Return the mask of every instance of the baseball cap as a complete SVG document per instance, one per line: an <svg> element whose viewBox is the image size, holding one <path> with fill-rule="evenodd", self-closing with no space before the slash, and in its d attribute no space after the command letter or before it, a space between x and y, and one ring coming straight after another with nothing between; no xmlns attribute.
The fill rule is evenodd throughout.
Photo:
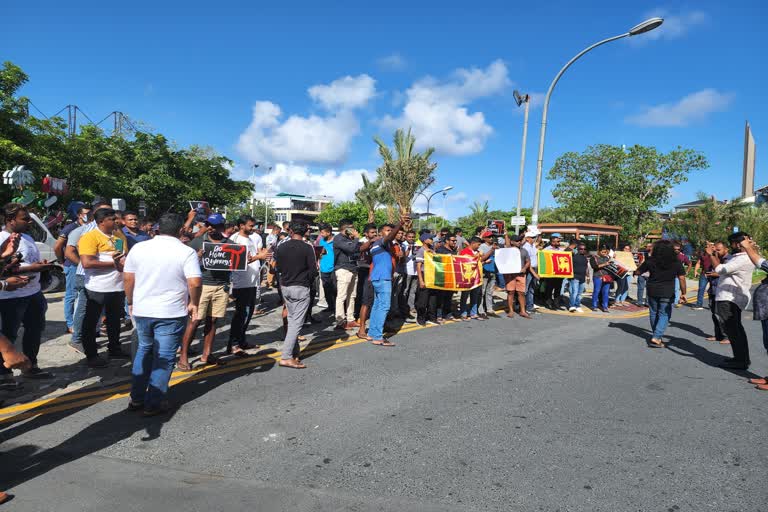
<svg viewBox="0 0 768 512"><path fill-rule="evenodd" d="M480 235L481 238L485 238L492 237L495 235L490 231L483 231Z"/></svg>
<svg viewBox="0 0 768 512"><path fill-rule="evenodd" d="M420 237L420 241L423 242L427 240L431 240L434 239L434 235L430 233L423 233Z"/></svg>
<svg viewBox="0 0 768 512"><path fill-rule="evenodd" d="M524 236L527 237L534 238L540 235L540 232L537 230L529 230L531 231L527 231Z"/></svg>
<svg viewBox="0 0 768 512"><path fill-rule="evenodd" d="M562 235L561 234L556 232L557 233L552 233L550 236L550 238L555 238L562 239Z"/></svg>
<svg viewBox="0 0 768 512"><path fill-rule="evenodd" d="M207 217L206 221L209 225L214 226L222 225L226 222L224 216L219 213L213 213Z"/></svg>

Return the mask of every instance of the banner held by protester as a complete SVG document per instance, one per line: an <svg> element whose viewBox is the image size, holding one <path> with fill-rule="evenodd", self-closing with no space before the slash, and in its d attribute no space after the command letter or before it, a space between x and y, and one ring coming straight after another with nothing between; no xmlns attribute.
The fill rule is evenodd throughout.
<svg viewBox="0 0 768 512"><path fill-rule="evenodd" d="M469 256L462 256L446 254L438 254L427 252L424 259L424 280L427 288L451 291L467 291L482 285L482 267L479 259Z"/></svg>
<svg viewBox="0 0 768 512"><path fill-rule="evenodd" d="M538 273L541 278L573 278L573 254L569 251L553 251L549 250L545 251L538 251Z"/></svg>
<svg viewBox="0 0 768 512"><path fill-rule="evenodd" d="M247 259L246 246L238 244L215 244L206 242L203 245L202 266L208 270L239 271L245 271L247 266Z"/></svg>

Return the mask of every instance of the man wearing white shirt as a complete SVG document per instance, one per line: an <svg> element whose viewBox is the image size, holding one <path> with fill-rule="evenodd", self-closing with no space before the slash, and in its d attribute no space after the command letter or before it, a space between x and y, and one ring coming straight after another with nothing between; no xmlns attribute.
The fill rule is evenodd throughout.
<svg viewBox="0 0 768 512"><path fill-rule="evenodd" d="M37 360L42 334L45 324L45 315L47 308L47 303L40 286L40 272L52 269L52 265L45 261L41 261L40 254L32 237L26 234L28 224L32 221L26 207L17 203L9 203L4 206L5 228L0 234L0 245L10 238L12 233L20 235L18 251L23 257L20 266L20 274L28 276L28 283L14 291L4 285L0 295L0 330L12 344L17 340L19 327L24 326L22 345L23 352L30 360L31 366L23 372L24 377L37 379L52 378L51 374L40 369L37 365ZM0 380L10 379L11 371L3 366L0 358Z"/></svg>
<svg viewBox="0 0 768 512"><path fill-rule="evenodd" d="M740 246L741 242L750 238L746 233L739 232L729 235L728 240L733 251L732 257L725 263L721 263L720 255L713 253L711 257L715 273L719 276L715 300L717 315L726 336L731 342L733 356L719 365L726 369L746 370L750 364L749 351L747 337L741 319L741 313L745 310L751 299L752 274L754 269L754 264Z"/></svg>
<svg viewBox="0 0 768 512"><path fill-rule="evenodd" d="M260 272L260 261L266 259L267 251L257 249L251 237L255 224L254 218L246 215L239 218L236 223L239 231L231 236L230 240L236 244L245 245L248 259L248 263L245 271L231 272L232 295L235 299L235 311L232 320L227 348L227 353L233 352L237 355L245 355L244 351L256 346L246 343L246 332L255 310L259 286Z"/></svg>
<svg viewBox="0 0 768 512"><path fill-rule="evenodd" d="M144 416L153 416L168 411L166 396L178 348L186 327L188 318L196 319L202 286L201 272L196 251L182 243L179 239L185 220L178 214L169 213L162 216L159 221L159 234L151 240L137 244L127 256L124 269L124 280L126 297L136 328L139 341L132 369L132 385L129 406L129 410L143 410Z"/></svg>

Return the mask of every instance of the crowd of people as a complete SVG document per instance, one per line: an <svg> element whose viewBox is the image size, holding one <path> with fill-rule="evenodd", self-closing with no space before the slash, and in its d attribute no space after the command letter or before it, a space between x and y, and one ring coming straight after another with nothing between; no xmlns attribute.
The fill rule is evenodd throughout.
<svg viewBox="0 0 768 512"><path fill-rule="evenodd" d="M66 273L65 320L72 347L84 354L84 363L93 368L106 367L111 359L133 359L133 381L129 408L150 416L166 412L168 383L174 367L183 372L193 371L191 346L202 324L202 348L198 364L204 366L226 364L215 350L216 333L232 301L234 305L225 353L249 358L249 350L259 347L246 339L253 315L262 314L262 287L276 287L283 323L283 345L278 365L295 369L306 368L299 350L304 325L331 321L336 329L381 347L394 347L390 334L405 322L436 326L449 321L482 321L497 315L495 297L506 292L505 315L529 319L543 308L582 312L587 282L592 286L591 309L597 313L628 304L631 278L637 277L636 305L648 307L651 327L650 347L664 347L664 335L674 308L687 301L686 273L694 266L680 243L661 240L638 251L641 261L636 271L619 276L615 274L614 248L601 245L593 255L583 240L564 241L559 233L550 234L547 244L533 227L519 236L498 234L482 226L466 239L461 229L412 230L407 216L395 224L365 225L361 234L348 219L340 221L337 229L322 223L314 234L305 222L286 223L263 230L247 215L229 223L220 213L208 212L203 220L194 209L185 217L168 212L155 222L141 220L134 211L114 211L109 203L98 201L80 208L74 221L62 229L55 251ZM46 379L52 375L36 364L47 306L40 284L55 263L42 261L33 240L26 233L30 218L27 208L15 203L4 206L5 229L0 234L0 322L0 389L11 392L21 385L11 368L22 368L21 378ZM701 308L707 291L715 331L711 340L732 344L733 356L722 366L742 370L751 365L742 315L751 299L752 273L756 267L768 270L768 266L747 233L733 233L726 242L708 243L696 259L694 275L701 279L695 308ZM424 262L429 252L474 258L483 269L482 285L459 293L427 287ZM237 244L245 247L247 258L245 271L208 269L201 262L208 244ZM573 278L540 278L538 252L542 251L571 251ZM501 274L494 263L497 249L516 246L521 254L521 269L517 274ZM754 317L762 322L764 344L768 351L768 284L762 284L754 294ZM131 352L123 350L120 333L133 328L139 341ZM21 355L13 348L20 328L24 328ZM106 334L107 350L100 354L96 337ZM319 316L311 314L319 298L327 306ZM766 378L752 380L761 389L768 389Z"/></svg>

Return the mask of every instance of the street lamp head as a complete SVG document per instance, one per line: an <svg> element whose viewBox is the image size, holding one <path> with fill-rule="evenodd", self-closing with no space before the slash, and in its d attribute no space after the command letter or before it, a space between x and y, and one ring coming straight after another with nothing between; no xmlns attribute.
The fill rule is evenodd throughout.
<svg viewBox="0 0 768 512"><path fill-rule="evenodd" d="M523 95L520 94L519 91L515 90L514 89L513 94L514 98L518 107L522 105L523 103L528 101L529 97L527 94Z"/></svg>
<svg viewBox="0 0 768 512"><path fill-rule="evenodd" d="M453 189L455 187L451 186L446 186L440 191L442 192L446 192Z"/></svg>
<svg viewBox="0 0 768 512"><path fill-rule="evenodd" d="M658 17L654 17L644 21L630 29L628 33L631 36L633 36L645 33L655 29L662 25L664 21L663 18Z"/></svg>

